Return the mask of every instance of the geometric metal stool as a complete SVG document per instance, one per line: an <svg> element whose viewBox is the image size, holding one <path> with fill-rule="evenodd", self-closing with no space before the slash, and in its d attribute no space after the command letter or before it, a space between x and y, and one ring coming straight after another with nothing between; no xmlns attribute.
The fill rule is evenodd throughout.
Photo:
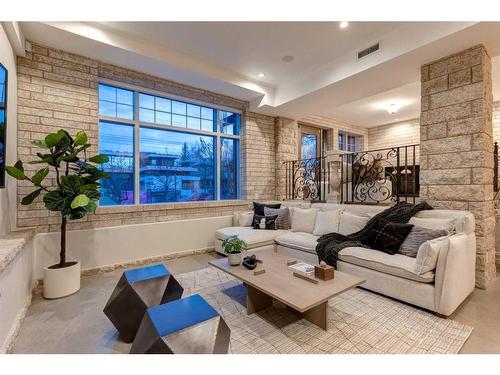
<svg viewBox="0 0 500 375"><path fill-rule="evenodd" d="M188 297L147 309L130 351L131 354L220 354L228 352L230 337L230 330L224 320L215 309L206 302L200 295L196 294Z"/></svg>
<svg viewBox="0 0 500 375"><path fill-rule="evenodd" d="M133 341L147 308L178 299L182 296L183 291L182 287L163 264L160 264L136 269L128 270L123 273L107 303L103 311L113 324L118 331L122 339L127 343Z"/></svg>

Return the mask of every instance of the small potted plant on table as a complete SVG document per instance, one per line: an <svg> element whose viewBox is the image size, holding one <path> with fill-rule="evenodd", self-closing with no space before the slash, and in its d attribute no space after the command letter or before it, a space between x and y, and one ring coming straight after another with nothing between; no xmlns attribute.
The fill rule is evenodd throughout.
<svg viewBox="0 0 500 375"><path fill-rule="evenodd" d="M31 182L35 189L21 200L21 204L29 206L38 196L43 195L43 201L47 210L59 212L61 216L60 252L59 263L44 268L44 297L50 299L63 297L77 292L80 288L80 261L66 261L66 221L80 219L90 213L94 213L100 196L99 189L99 180L110 176L94 165L108 162L108 157L104 155L98 155L87 157L87 150L91 145L85 132L79 131L73 139L66 131L61 129L56 133L48 134L44 140L31 141L33 145L45 151L36 153L39 160L30 161L29 164L40 164L44 166L30 177L26 174L22 161L17 161L14 166L6 166L6 172L18 180L25 180Z"/></svg>
<svg viewBox="0 0 500 375"><path fill-rule="evenodd" d="M244 242L236 235L227 238L223 241L222 246L225 254L227 254L228 259L228 263L233 266L241 264L242 260L242 255Z"/></svg>

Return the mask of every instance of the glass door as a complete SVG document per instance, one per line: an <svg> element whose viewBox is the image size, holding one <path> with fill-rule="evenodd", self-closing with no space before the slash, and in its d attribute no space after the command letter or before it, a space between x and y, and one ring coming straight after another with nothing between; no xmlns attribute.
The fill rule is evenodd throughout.
<svg viewBox="0 0 500 375"><path fill-rule="evenodd" d="M303 160L306 159L319 158L322 154L322 150L321 129L307 126L300 125L299 132L299 153L298 157Z"/></svg>

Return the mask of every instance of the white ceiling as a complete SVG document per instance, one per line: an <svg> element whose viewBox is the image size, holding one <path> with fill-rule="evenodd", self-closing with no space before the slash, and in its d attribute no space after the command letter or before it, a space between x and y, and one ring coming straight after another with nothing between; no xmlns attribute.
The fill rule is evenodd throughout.
<svg viewBox="0 0 500 375"><path fill-rule="evenodd" d="M281 85L331 61L348 52L354 46L365 47L376 41L378 37L398 26L398 23L382 22L374 22L356 23L345 29L340 29L338 22L167 22L106 22L100 24L109 29L142 38L168 48L172 48L190 55L206 60L247 77L276 86ZM295 61L288 63L281 61L283 56L293 56ZM265 77L259 78L258 73L264 73Z"/></svg>
<svg viewBox="0 0 500 375"><path fill-rule="evenodd" d="M24 22L20 24L27 39L186 84L247 100L251 103L251 109L260 113L300 118L309 115L322 115L356 123L367 127L419 117L420 65L479 43L484 43L492 57L500 54L500 23L440 22L350 22L348 29L340 29L337 22L244 22L232 23L210 22L57 22ZM381 42L381 51L359 61L356 60L356 52L375 42ZM500 99L500 64L495 57L493 61L495 99ZM396 115L389 115L384 106L393 102L406 103ZM295 57L292 63L285 63L280 59L287 54ZM257 76L261 72L266 75L262 79Z"/></svg>

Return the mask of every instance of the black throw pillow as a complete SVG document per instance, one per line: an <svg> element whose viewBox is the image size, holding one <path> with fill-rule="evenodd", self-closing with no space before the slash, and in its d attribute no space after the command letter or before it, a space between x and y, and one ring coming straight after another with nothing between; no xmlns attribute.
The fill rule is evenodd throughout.
<svg viewBox="0 0 500 375"><path fill-rule="evenodd" d="M255 214L254 217L253 224L253 228L256 229L261 229L260 227L260 223L261 219L265 219L266 226L265 229L268 230L276 230L276 221L278 217L278 215L269 216L259 215Z"/></svg>
<svg viewBox="0 0 500 375"><path fill-rule="evenodd" d="M392 255L398 252L399 248L413 228L412 224L388 222L380 219L377 224L373 226L361 240L362 244L369 247Z"/></svg>
<svg viewBox="0 0 500 375"><path fill-rule="evenodd" d="M254 210L254 215L259 215L264 216L264 208L267 207L277 209L281 208L281 204L280 203L276 204L269 204L263 203L253 202Z"/></svg>

